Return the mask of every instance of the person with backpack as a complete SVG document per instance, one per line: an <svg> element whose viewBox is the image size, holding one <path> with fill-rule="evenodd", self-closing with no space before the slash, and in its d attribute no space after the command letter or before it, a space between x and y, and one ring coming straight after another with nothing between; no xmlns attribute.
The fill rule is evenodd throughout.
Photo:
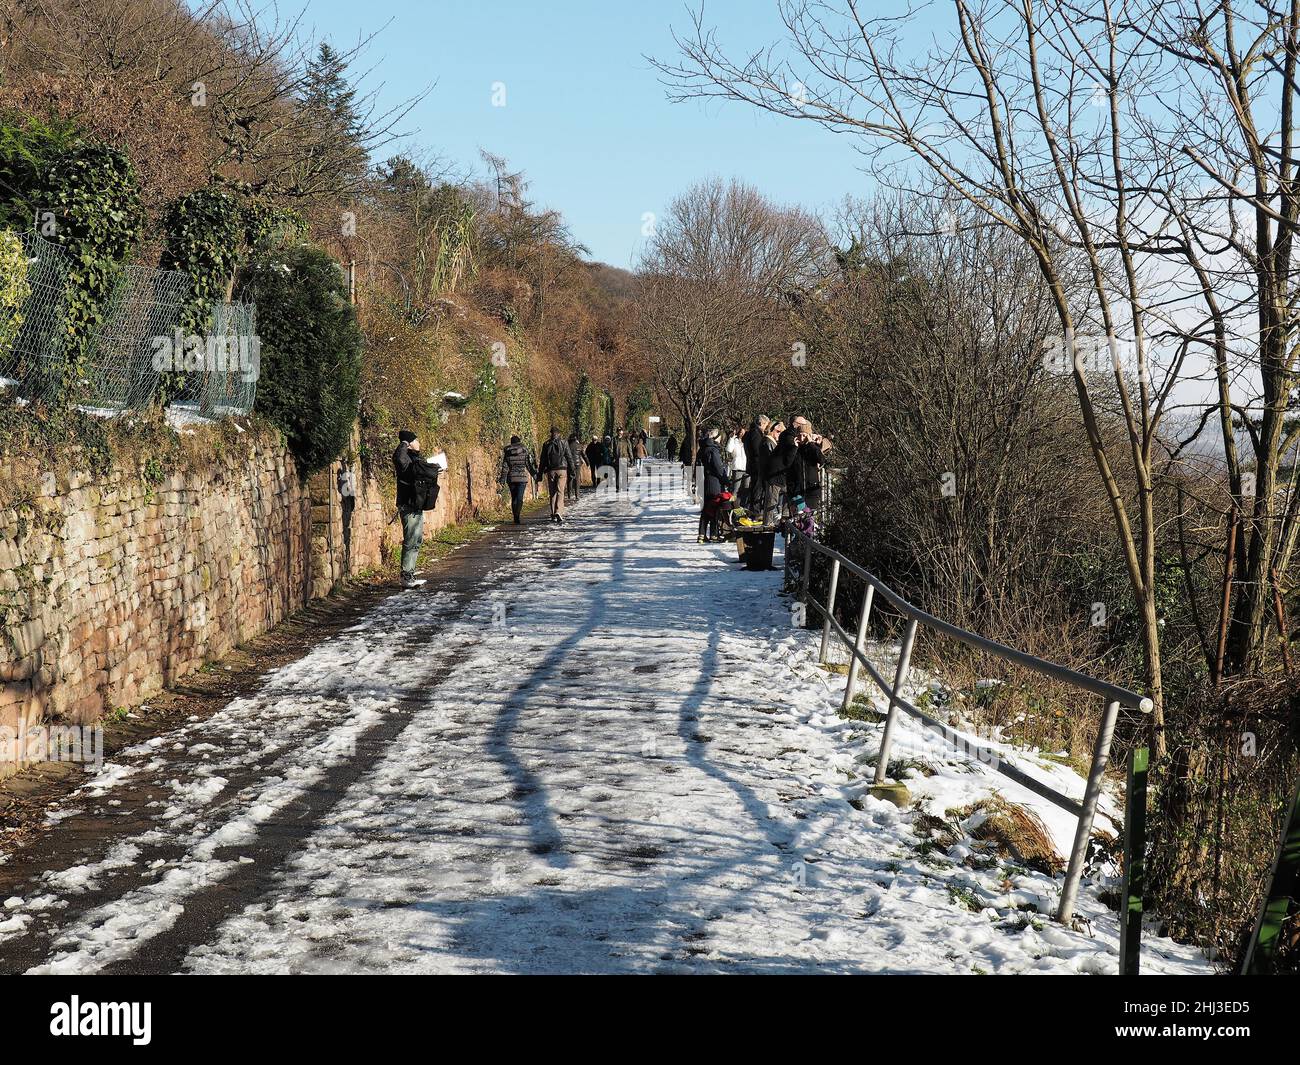
<svg viewBox="0 0 1300 1065"><path fill-rule="evenodd" d="M565 492L569 471L573 463L567 442L556 427L551 427L549 440L543 445L539 466L540 472L546 480L550 501L551 519L554 524L562 524L565 499Z"/></svg>
<svg viewBox="0 0 1300 1065"><path fill-rule="evenodd" d="M442 467L421 454L418 436L408 429L398 433L399 443L392 457L397 484L396 501L403 528L403 545L401 555L401 583L404 588L412 588L424 583L415 576L423 535L424 513L436 506L439 491L438 478Z"/></svg>
<svg viewBox="0 0 1300 1065"><path fill-rule="evenodd" d="M509 490L514 525L522 524L521 514L528 484L539 479L539 472L528 449L522 444L518 435L512 435L503 453L499 479Z"/></svg>

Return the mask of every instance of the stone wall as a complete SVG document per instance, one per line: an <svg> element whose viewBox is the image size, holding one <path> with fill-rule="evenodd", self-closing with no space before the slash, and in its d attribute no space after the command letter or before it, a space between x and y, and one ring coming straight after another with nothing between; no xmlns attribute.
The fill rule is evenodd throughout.
<svg viewBox="0 0 1300 1065"><path fill-rule="evenodd" d="M316 597L327 594L345 579L384 566L401 539L391 487L358 472L356 501L346 539L335 464L304 483L277 433L248 427L235 446L215 446L205 455L203 434L188 439L186 467L150 479L142 462L95 472L49 468L35 458L7 457L0 479L0 601L6 637L0 647L0 737L48 723L89 724L114 707L131 707L267 630ZM495 457L476 449L467 456L453 454L436 510L426 518L426 536L496 500ZM0 742L0 778L18 769Z"/></svg>

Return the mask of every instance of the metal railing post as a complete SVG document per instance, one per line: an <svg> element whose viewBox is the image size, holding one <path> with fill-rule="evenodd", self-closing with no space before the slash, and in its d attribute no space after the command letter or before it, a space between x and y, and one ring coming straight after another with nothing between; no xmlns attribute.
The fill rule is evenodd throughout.
<svg viewBox="0 0 1300 1065"><path fill-rule="evenodd" d="M913 618L909 620L900 651L894 684L890 692L888 711L877 762L874 783L878 785L884 783L887 775L888 759L897 718L899 694L907 676L918 624L917 619Z"/></svg>
<svg viewBox="0 0 1300 1065"><path fill-rule="evenodd" d="M1056 920L1062 924L1070 924L1081 879L1101 788L1120 705L1117 700L1106 703L1096 742L1064 885Z"/></svg>
<svg viewBox="0 0 1300 1065"><path fill-rule="evenodd" d="M834 612L840 568L840 559L833 559L826 605L826 613L823 623L819 655L819 663L825 665L831 628L831 622Z"/></svg>
<svg viewBox="0 0 1300 1065"><path fill-rule="evenodd" d="M847 710L854 700L859 667L858 655L865 650L865 641L874 594L874 586L869 583L865 586L864 596L860 609L857 635L854 647L855 652L851 657L842 708Z"/></svg>
<svg viewBox="0 0 1300 1065"><path fill-rule="evenodd" d="M804 544L803 561L799 599L806 607L809 595L812 552L812 541L810 537L802 537Z"/></svg>

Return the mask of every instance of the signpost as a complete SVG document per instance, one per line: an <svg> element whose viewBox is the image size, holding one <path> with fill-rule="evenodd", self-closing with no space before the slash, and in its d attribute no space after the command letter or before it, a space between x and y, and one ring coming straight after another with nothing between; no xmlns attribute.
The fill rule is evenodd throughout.
<svg viewBox="0 0 1300 1065"><path fill-rule="evenodd" d="M1149 749L1142 746L1130 754L1125 802L1123 883L1121 897L1120 974L1136 976L1139 972L1140 943L1143 917L1143 896L1145 884L1145 864L1147 789Z"/></svg>

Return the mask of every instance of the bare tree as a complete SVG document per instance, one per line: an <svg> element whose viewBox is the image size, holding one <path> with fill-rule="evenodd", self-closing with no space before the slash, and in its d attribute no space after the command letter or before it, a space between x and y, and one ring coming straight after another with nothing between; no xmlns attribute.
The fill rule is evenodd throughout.
<svg viewBox="0 0 1300 1065"><path fill-rule="evenodd" d="M1260 441L1276 454L1292 371L1290 310L1277 287L1290 268L1291 126L1296 6L1254 5L1256 27L1239 53L1231 3L1197 4L951 0L952 20L925 49L916 48L914 10L897 17L870 15L859 0L782 0L785 42L740 61L730 60L700 16L680 43L685 59L659 65L676 96L730 98L855 135L874 170L887 183L922 196L936 184L1021 240L1032 251L1057 316L1060 365L1072 376L1084 438L1100 477L1141 619L1145 685L1153 701L1152 742L1156 758L1166 753L1157 584L1158 517L1154 498L1160 469L1169 456L1161 432L1194 346L1206 338L1191 309L1195 297L1214 298L1217 275L1206 269L1200 285L1190 259L1196 240L1208 260L1219 251L1206 237L1205 220L1216 216L1266 272L1251 308L1259 312L1261 343L1252 360L1264 379ZM1242 641L1257 640L1271 537L1277 537L1272 475L1261 464L1252 517L1259 543L1245 549L1252 588L1241 600ZM1189 80L1201 94L1201 126L1189 133L1170 119L1189 110ZM1267 74L1279 89L1257 115L1250 106L1252 85ZM1102 423L1114 412L1127 430L1121 447L1108 439ZM1252 214L1238 230L1225 204L1236 199ZM1081 293L1068 282L1080 261L1088 284ZM1186 7L1182 21L1161 18L1162 9ZM1233 448L1234 428L1224 422L1224 447Z"/></svg>
<svg viewBox="0 0 1300 1065"><path fill-rule="evenodd" d="M789 355L789 297L812 288L826 272L828 247L821 223L803 211L778 208L745 184L714 179L694 186L672 202L664 218L658 221L641 262L637 315L639 337L655 368L658 386L680 415L689 441L701 423L718 414L724 399L745 392L776 359Z"/></svg>
<svg viewBox="0 0 1300 1065"><path fill-rule="evenodd" d="M316 105L313 95L320 84L320 58L303 25L303 14L283 16L275 5L256 5L250 0L211 0L191 8L180 0L24 0L5 11L2 67L27 77L36 72L93 86L131 76L159 85L202 117L209 136L207 172L281 199L338 201L363 192L366 178L364 159L401 135L400 124L429 89L387 108L377 102L382 84L349 96L349 107L355 120L345 131ZM339 70L356 65L377 33L330 53Z"/></svg>

